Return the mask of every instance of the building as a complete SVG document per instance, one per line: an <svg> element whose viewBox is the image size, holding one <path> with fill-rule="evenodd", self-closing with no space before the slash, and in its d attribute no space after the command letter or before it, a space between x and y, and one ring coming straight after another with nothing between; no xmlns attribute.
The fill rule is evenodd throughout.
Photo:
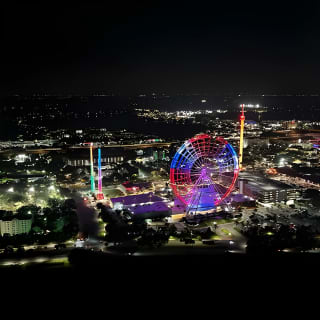
<svg viewBox="0 0 320 320"><path fill-rule="evenodd" d="M294 120L290 121L284 121L282 125L284 129L291 130L293 130L297 128L297 122Z"/></svg>
<svg viewBox="0 0 320 320"><path fill-rule="evenodd" d="M281 182L273 180L260 176L250 174L243 172L239 175L238 182L239 193L243 194L247 196L255 199L262 203L274 203L285 202L290 201L291 202L297 199L302 195L299 189Z"/></svg>
<svg viewBox="0 0 320 320"><path fill-rule="evenodd" d="M32 219L20 219L14 218L10 220L0 220L0 233L2 237L4 234L8 234L11 236L19 234L23 234L28 233L30 232L32 223Z"/></svg>
<svg viewBox="0 0 320 320"><path fill-rule="evenodd" d="M290 181L290 178L297 183L314 184L319 186L320 184L320 173L318 167L300 167L296 168L282 167L278 167L276 170L282 180L286 181Z"/></svg>
<svg viewBox="0 0 320 320"><path fill-rule="evenodd" d="M149 203L162 202L165 200L164 199L160 197L155 195L151 192L147 193L139 194L135 195L131 195L120 197L112 198L110 199L113 205L113 207L116 207L116 204L121 204L125 208L129 208L133 207L137 205L143 205Z"/></svg>
<svg viewBox="0 0 320 320"><path fill-rule="evenodd" d="M153 187L151 182L143 182L135 183L128 181L126 181L119 186L119 189L125 193L134 193L152 189Z"/></svg>
<svg viewBox="0 0 320 320"><path fill-rule="evenodd" d="M129 209L134 215L138 215L139 217L148 218L163 216L169 216L172 214L172 210L169 207L168 201L160 197L155 195L151 192L147 193L126 196L122 197L112 198L110 200L114 209Z"/></svg>
<svg viewBox="0 0 320 320"><path fill-rule="evenodd" d="M79 150L76 152L70 152L64 159L64 161L67 165L75 167L81 167L90 166L90 157L89 150L83 149L85 150ZM113 164L120 164L124 162L125 158L125 154L119 150L107 149L109 150L102 150L101 161L104 165ZM94 154L93 161L94 165L97 166L98 164L98 159L96 151Z"/></svg>
<svg viewBox="0 0 320 320"><path fill-rule="evenodd" d="M167 203L163 202L157 202L153 203L149 203L141 205L137 205L130 208L130 210L134 215L136 217L142 218L144 219L160 217L166 217L171 216L172 212L173 211L169 208Z"/></svg>

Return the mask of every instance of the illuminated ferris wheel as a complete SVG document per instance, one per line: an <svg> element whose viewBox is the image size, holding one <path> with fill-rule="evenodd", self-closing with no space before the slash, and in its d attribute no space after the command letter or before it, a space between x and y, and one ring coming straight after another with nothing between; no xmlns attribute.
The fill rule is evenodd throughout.
<svg viewBox="0 0 320 320"><path fill-rule="evenodd" d="M170 171L170 184L174 193L186 206L186 212L206 211L214 208L222 202L232 191L239 173L238 158L236 153L232 146L225 140L221 137L214 137L208 134L199 134L185 142L177 151L172 161Z"/></svg>

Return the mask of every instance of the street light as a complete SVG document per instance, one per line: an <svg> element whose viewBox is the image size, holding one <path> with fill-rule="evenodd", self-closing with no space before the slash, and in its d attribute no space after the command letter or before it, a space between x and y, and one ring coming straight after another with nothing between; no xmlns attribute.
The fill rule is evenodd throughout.
<svg viewBox="0 0 320 320"><path fill-rule="evenodd" d="M12 187L8 189L7 192L14 192L14 188Z"/></svg>

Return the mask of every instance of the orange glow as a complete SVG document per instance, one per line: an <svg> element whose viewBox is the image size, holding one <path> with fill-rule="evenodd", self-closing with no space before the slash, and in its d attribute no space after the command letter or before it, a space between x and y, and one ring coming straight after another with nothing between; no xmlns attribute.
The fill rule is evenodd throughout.
<svg viewBox="0 0 320 320"><path fill-rule="evenodd" d="M266 168L266 173L267 173L271 175L276 175L278 173L276 169L274 168L268 168L267 170Z"/></svg>

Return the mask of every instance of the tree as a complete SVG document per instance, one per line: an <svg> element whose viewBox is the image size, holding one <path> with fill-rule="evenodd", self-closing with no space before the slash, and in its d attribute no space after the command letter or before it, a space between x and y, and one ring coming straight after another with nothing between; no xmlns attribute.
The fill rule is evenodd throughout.
<svg viewBox="0 0 320 320"><path fill-rule="evenodd" d="M305 226L301 226L297 229L296 234L296 244L302 248L302 250L308 250L312 249L315 245L314 233L312 231L310 227Z"/></svg>
<svg viewBox="0 0 320 320"><path fill-rule="evenodd" d="M31 213L33 217L34 216L40 213L41 209L41 207L34 205L26 205L21 207L17 210L17 214L23 216L29 216L29 218Z"/></svg>
<svg viewBox="0 0 320 320"><path fill-rule="evenodd" d="M172 236L176 236L177 234L177 229L175 225L174 224L170 224L168 228L169 234Z"/></svg>
<svg viewBox="0 0 320 320"><path fill-rule="evenodd" d="M55 198L49 198L47 204L48 202L48 207L53 208L58 208L62 205L63 201Z"/></svg>

